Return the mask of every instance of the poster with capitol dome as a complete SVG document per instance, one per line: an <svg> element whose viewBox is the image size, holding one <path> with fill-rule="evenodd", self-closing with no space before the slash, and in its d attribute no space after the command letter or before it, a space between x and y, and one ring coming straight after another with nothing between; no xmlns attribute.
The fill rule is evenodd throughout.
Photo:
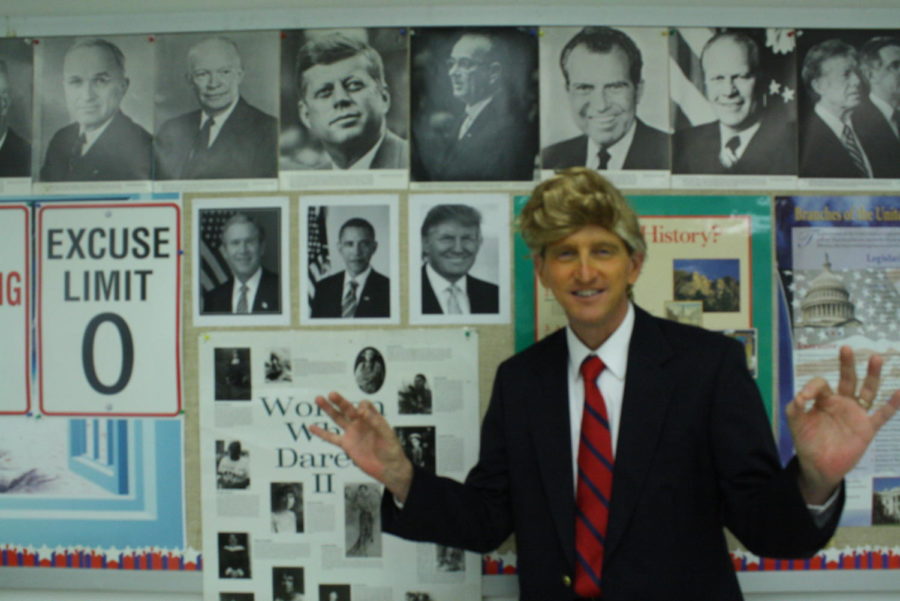
<svg viewBox="0 0 900 601"><path fill-rule="evenodd" d="M791 401L799 384L817 375L835 382L838 371L838 348L849 345L854 352L858 374L864 374L869 356L876 353L884 358L880 397L874 400L876 409L900 383L900 196L804 196L775 198L776 250L779 279L779 400L782 410ZM841 526L868 526L900 522L900 504L884 502L886 483L896 481L900 475L900 423L895 420L885 425L868 452L846 479L847 499ZM779 442L784 460L792 455L791 436L782 422Z"/></svg>

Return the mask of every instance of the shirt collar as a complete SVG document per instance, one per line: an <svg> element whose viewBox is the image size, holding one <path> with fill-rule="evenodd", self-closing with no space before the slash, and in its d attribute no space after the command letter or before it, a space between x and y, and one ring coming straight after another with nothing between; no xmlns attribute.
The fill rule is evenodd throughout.
<svg viewBox="0 0 900 601"><path fill-rule="evenodd" d="M849 120L845 122L826 109L824 107L821 102L816 104L814 109L816 114L820 117L834 134L841 140L843 140L843 130L845 125L852 126Z"/></svg>
<svg viewBox="0 0 900 601"><path fill-rule="evenodd" d="M569 360L568 369L571 376L575 379L580 378L580 366L588 355L597 355L602 360L608 371L618 379L624 380L627 367L627 357L634 325L635 315L633 305L629 302L625 318L616 330L596 349L590 349L579 339L570 326L566 326L566 338Z"/></svg>
<svg viewBox="0 0 900 601"><path fill-rule="evenodd" d="M740 143L735 154L738 158L743 154L752 138L761 127L761 119L756 121L753 125L737 133L732 129L728 128L719 121L720 143L720 151L725 148L726 143L732 138L736 136L740 139Z"/></svg>
<svg viewBox="0 0 900 601"><path fill-rule="evenodd" d="M633 119L631 125L624 136L610 146L606 147L606 151L611 155L607 165L607 170L619 170L623 169L626 156L631 146L636 130L637 119ZM598 154L602 148L594 140L588 137L588 144L586 161L584 164L595 168L599 166Z"/></svg>
<svg viewBox="0 0 900 601"><path fill-rule="evenodd" d="M344 294L349 288L351 280L357 282L357 293L362 290L368 277L372 270L371 265L369 265L365 270L355 277L350 275L346 270L344 271L343 286Z"/></svg>
<svg viewBox="0 0 900 601"><path fill-rule="evenodd" d="M467 296L467 277L464 276L460 278L455 282L451 282L436 272L430 264L426 262L425 269L426 275L433 289L440 298L440 292L445 291L449 286L454 286L464 294Z"/></svg>
<svg viewBox="0 0 900 601"><path fill-rule="evenodd" d="M385 127L383 123L381 134L376 144L371 147L370 150L363 155L355 162L345 168L341 168L332 161L333 168L339 170L366 170L370 168L375 156L385 140Z"/></svg>
<svg viewBox="0 0 900 601"><path fill-rule="evenodd" d="M80 135L84 135L85 143L82 148L82 155L86 154L96 141L105 131L109 126L117 113L114 113L104 124L99 127L92 130L85 130L79 123L79 131Z"/></svg>

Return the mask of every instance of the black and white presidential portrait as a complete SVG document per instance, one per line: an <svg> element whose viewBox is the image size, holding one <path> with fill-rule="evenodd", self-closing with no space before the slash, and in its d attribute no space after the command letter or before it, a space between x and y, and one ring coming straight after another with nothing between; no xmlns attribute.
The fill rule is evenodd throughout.
<svg viewBox="0 0 900 601"><path fill-rule="evenodd" d="M271 482L270 487L271 515L271 529L273 533L282 534L294 534L304 532L303 491L303 485L299 482Z"/></svg>
<svg viewBox="0 0 900 601"><path fill-rule="evenodd" d="M216 474L217 490L243 490L248 488L250 484L250 452L245 448L240 440L215 440L216 464Z"/></svg>
<svg viewBox="0 0 900 601"><path fill-rule="evenodd" d="M151 176L154 53L152 43L146 35L77 38L69 37L42 39L36 47L42 69L36 75L40 135L39 170L36 178L42 182L95 182L149 180Z"/></svg>
<svg viewBox="0 0 900 601"><path fill-rule="evenodd" d="M467 181L529 181L534 178L538 147L538 125L537 31L532 28L418 28L411 39L411 118L412 138L411 179L418 182Z"/></svg>
<svg viewBox="0 0 900 601"><path fill-rule="evenodd" d="M800 73L804 85L800 99L800 176L815 178L900 178L900 128L898 114L900 107L900 34L895 30L804 30L799 39Z"/></svg>
<svg viewBox="0 0 900 601"><path fill-rule="evenodd" d="M219 578L251 579L251 564L249 538L247 532L218 532Z"/></svg>
<svg viewBox="0 0 900 601"><path fill-rule="evenodd" d="M197 312L194 317L201 325L282 324L287 322L289 304L284 275L287 260L286 233L287 206L284 198L267 199L198 199L194 201L196 276L194 284Z"/></svg>
<svg viewBox="0 0 900 601"><path fill-rule="evenodd" d="M279 147L280 170L341 170L406 169L409 163L408 126L409 99L408 72L408 35L406 30L391 28L309 29L284 32L281 43L281 129Z"/></svg>
<svg viewBox="0 0 900 601"><path fill-rule="evenodd" d="M504 195L477 194L421 194L410 198L409 219L410 320L414 323L503 323L509 320L509 216L508 197Z"/></svg>
<svg viewBox="0 0 900 601"><path fill-rule="evenodd" d="M344 489L345 556L363 558L382 557L382 538L380 512L381 492L374 483L346 483Z"/></svg>
<svg viewBox="0 0 900 601"><path fill-rule="evenodd" d="M678 28L671 35L671 81L674 129L672 143L672 172L678 174L746 175L792 175L797 173L797 132L796 31L782 29Z"/></svg>
<svg viewBox="0 0 900 601"><path fill-rule="evenodd" d="M276 601L305 601L305 576L303 567L272 567L272 598Z"/></svg>
<svg viewBox="0 0 900 601"><path fill-rule="evenodd" d="M18 38L0 40L0 178L26 178L31 176L32 144L33 46L29 40Z"/></svg>
<svg viewBox="0 0 900 601"><path fill-rule="evenodd" d="M414 466L432 472L436 470L436 448L435 443L436 435L434 426L404 426L394 428L405 453Z"/></svg>
<svg viewBox="0 0 900 601"><path fill-rule="evenodd" d="M368 394L374 394L378 392L384 383L387 370L383 354L376 348L371 346L367 346L360 350L355 359L353 365L353 372L355 381L361 392Z"/></svg>
<svg viewBox="0 0 900 601"><path fill-rule="evenodd" d="M363 320L373 322L396 323L399 317L398 296L398 262L397 197L388 195L346 196L339 197L329 196L317 196L315 205L308 206L304 214L305 221L306 243L301 252L301 264L306 265L306 276L303 281L305 308L304 318L323 323L345 323L349 320Z"/></svg>
<svg viewBox="0 0 900 601"><path fill-rule="evenodd" d="M558 169L574 166L585 166L600 170L669 170L669 128L667 46L664 30L657 28L620 28L589 26L584 28L562 27L543 27L540 48L541 80L541 165L543 169Z"/></svg>
<svg viewBox="0 0 900 601"><path fill-rule="evenodd" d="M158 37L158 63L156 94L155 179L162 180L258 179L277 176L278 37L278 31L241 32L162 35Z"/></svg>
<svg viewBox="0 0 900 601"><path fill-rule="evenodd" d="M236 348L214 348L215 401L247 401L251 400L252 381L250 359L252 350L248 347L240 347Z"/></svg>

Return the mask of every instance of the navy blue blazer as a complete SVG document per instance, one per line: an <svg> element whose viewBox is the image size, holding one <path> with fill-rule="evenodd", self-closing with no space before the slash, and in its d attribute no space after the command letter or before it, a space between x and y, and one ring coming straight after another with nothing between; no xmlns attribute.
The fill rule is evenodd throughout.
<svg viewBox="0 0 900 601"><path fill-rule="evenodd" d="M843 490L836 515L821 529L816 526L798 489L796 460L782 469L761 397L747 369L743 350L737 342L706 330L656 318L638 308L630 348L615 462L608 535L603 570L604 601L660 600L737 601L742 597L722 529L727 526L753 553L777 558L813 555L833 534L843 502ZM482 429L479 459L464 484L417 469L403 510L386 493L381 508L384 531L404 537L485 552L498 547L512 532L516 535L520 599L530 601L567 601L575 598L569 584L574 571L574 527L575 505L567 389L567 348L564 331L557 332L500 364Z"/></svg>

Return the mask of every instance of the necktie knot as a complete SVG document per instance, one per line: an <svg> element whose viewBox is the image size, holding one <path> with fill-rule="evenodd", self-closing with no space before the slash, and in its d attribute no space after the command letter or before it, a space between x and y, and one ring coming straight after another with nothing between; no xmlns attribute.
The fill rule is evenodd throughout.
<svg viewBox="0 0 900 601"><path fill-rule="evenodd" d="M237 306L236 311L238 313L249 313L249 300L248 298L249 288L246 283L242 283L239 292L239 297Z"/></svg>
<svg viewBox="0 0 900 601"><path fill-rule="evenodd" d="M581 373L585 383L590 382L594 382L600 374L605 368L605 365L601 359L595 355L589 355L584 361L581 366Z"/></svg>
<svg viewBox="0 0 900 601"><path fill-rule="evenodd" d="M348 283L348 288L342 302L342 317L351 317L355 315L358 301L357 294L357 290L359 285L358 281L351 279Z"/></svg>
<svg viewBox="0 0 900 601"><path fill-rule="evenodd" d="M726 148L735 153L740 146L741 142L739 136L735 135L730 138L726 143Z"/></svg>
<svg viewBox="0 0 900 601"><path fill-rule="evenodd" d="M460 297L462 292L455 283L447 287L447 301L448 313L453 314L462 314L462 309L460 303Z"/></svg>
<svg viewBox="0 0 900 601"><path fill-rule="evenodd" d="M611 157L610 153L608 152L606 148L601 147L600 151L597 154L599 169L603 170L607 169L609 161Z"/></svg>

